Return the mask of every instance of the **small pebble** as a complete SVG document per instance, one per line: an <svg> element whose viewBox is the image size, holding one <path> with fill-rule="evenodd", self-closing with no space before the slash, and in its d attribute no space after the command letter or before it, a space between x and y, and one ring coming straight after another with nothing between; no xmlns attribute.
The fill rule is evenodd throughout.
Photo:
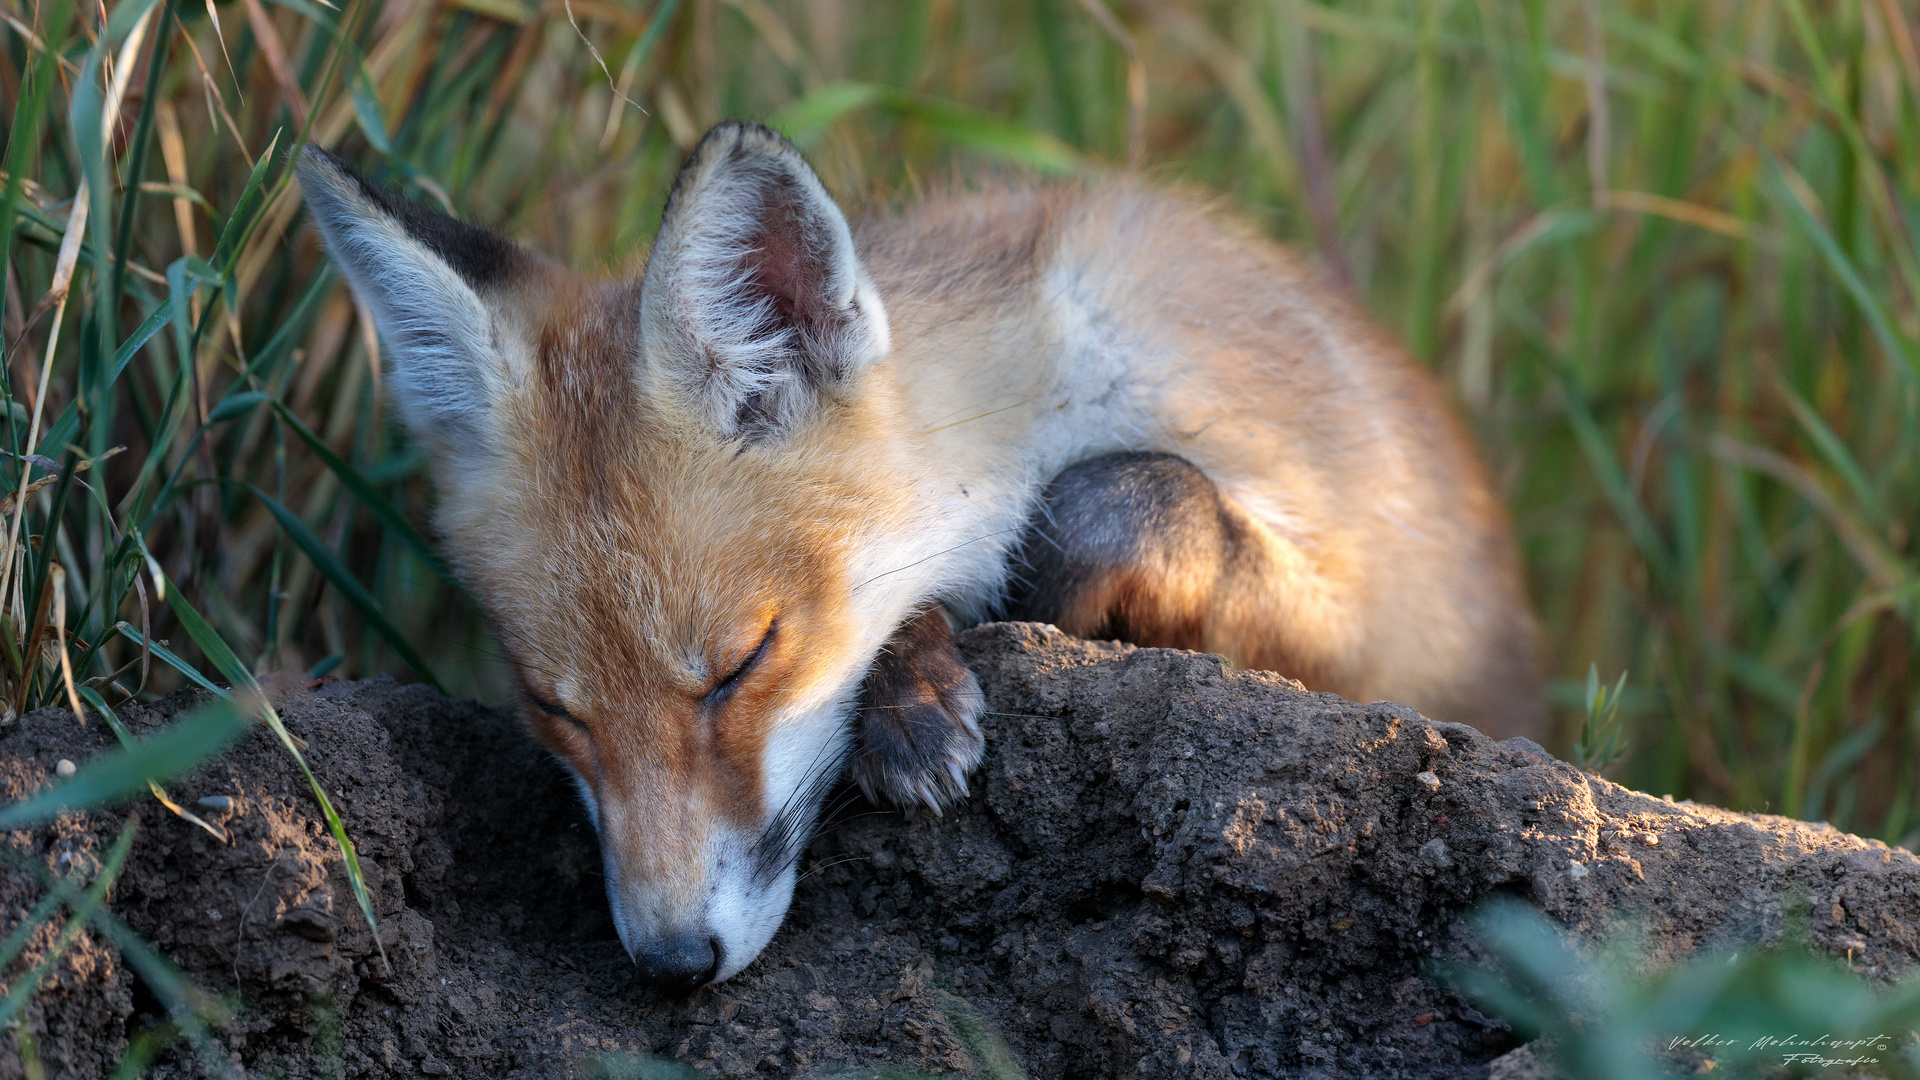
<svg viewBox="0 0 1920 1080"><path fill-rule="evenodd" d="M231 811L234 802L230 797L222 795L210 795L196 800L196 805L203 809L218 812Z"/></svg>
<svg viewBox="0 0 1920 1080"><path fill-rule="evenodd" d="M1416 781L1425 787L1431 792L1437 792L1441 786L1441 781L1433 771L1422 771L1415 775Z"/></svg>
<svg viewBox="0 0 1920 1080"><path fill-rule="evenodd" d="M1572 862L1569 866L1569 876L1576 880L1586 877L1590 872L1589 868L1585 865L1579 862Z"/></svg>
<svg viewBox="0 0 1920 1080"><path fill-rule="evenodd" d="M1658 835L1653 833L1642 834L1641 841L1645 846L1652 847L1658 847L1660 843L1660 839Z"/></svg>
<svg viewBox="0 0 1920 1080"><path fill-rule="evenodd" d="M74 762L63 758L58 761L55 768L56 774L61 777L71 777L76 771L76 766Z"/></svg>

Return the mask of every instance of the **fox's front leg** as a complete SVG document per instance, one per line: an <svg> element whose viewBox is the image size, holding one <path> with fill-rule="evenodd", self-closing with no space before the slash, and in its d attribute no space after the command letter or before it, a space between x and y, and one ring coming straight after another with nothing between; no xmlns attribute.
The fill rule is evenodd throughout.
<svg viewBox="0 0 1920 1080"><path fill-rule="evenodd" d="M967 793L966 776L979 762L985 746L977 720L984 709L984 698L976 679L964 664L953 641L952 630L943 612L937 606L908 619L888 640L864 681L859 707L855 754L849 773L870 800L886 800L903 807L924 806L935 813Z"/></svg>

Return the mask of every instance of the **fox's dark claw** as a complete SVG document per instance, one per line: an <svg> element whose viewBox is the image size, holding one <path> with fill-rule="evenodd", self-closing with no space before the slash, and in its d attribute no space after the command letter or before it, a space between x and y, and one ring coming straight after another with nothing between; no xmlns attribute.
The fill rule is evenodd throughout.
<svg viewBox="0 0 1920 1080"><path fill-rule="evenodd" d="M850 775L870 800L890 802L903 808L924 807L936 813L967 795L966 775L980 762L985 744L977 721L984 709L984 697L974 676L966 669L952 641L951 629L941 611L934 608L907 621L889 640L863 684L855 756L849 767Z"/></svg>

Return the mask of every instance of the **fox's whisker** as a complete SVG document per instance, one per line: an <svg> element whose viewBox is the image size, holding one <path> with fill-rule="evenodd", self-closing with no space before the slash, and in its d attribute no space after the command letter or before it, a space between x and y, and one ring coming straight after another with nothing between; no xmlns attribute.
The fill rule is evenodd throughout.
<svg viewBox="0 0 1920 1080"><path fill-rule="evenodd" d="M869 861L867 856L851 855L845 855L810 868L796 879L796 885L801 882L835 867L849 863Z"/></svg>
<svg viewBox="0 0 1920 1080"><path fill-rule="evenodd" d="M854 586L852 591L856 592L868 585L881 579L925 563L941 556L982 541L1021 530L1025 526L1020 526L993 531L941 550L922 558L876 575Z"/></svg>

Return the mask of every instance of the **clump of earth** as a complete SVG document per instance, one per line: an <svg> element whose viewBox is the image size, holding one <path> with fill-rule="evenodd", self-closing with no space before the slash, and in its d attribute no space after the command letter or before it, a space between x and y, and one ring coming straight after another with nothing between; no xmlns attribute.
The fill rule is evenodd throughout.
<svg viewBox="0 0 1920 1080"><path fill-rule="evenodd" d="M1390 703L1359 705L1205 655L1080 641L1038 624L994 624L964 633L959 644L988 694L988 754L965 805L938 819L843 805L810 849L788 921L765 953L736 978L683 999L658 998L640 984L609 919L594 834L562 772L508 713L387 680L280 684L280 710L355 838L378 920L380 948L354 900L337 850L293 762L263 730L168 792L211 820L225 841L146 800L112 812L75 813L4 840L59 873L98 863L131 812L141 825L110 907L199 984L237 1004L211 1047L162 1051L146 1075L320 1077L674 1075L660 1059L727 1076L970 1074L1000 1077L1479 1077L1514 1074L1527 1053L1504 1025L1423 976L1424 961L1482 955L1461 915L1494 893L1520 895L1578 937L1601 936L1630 915L1657 960L1779 938L1789 925L1882 979L1920 960L1920 859L1816 824L1663 801L1577 771L1524 740L1500 742ZM53 968L24 1017L46 1076L104 1077L138 1037L162 1030L166 1009L109 942L88 930ZM45 709L0 733L0 799L15 800L51 782L60 759L81 761L110 744L104 724ZM33 874L0 871L0 936L19 924L44 892ZM185 692L124 716L136 732L154 730L199 700ZM41 928L5 975L17 980L50 946L58 928ZM0 1080L24 1075L14 1033L0 1037Z"/></svg>

